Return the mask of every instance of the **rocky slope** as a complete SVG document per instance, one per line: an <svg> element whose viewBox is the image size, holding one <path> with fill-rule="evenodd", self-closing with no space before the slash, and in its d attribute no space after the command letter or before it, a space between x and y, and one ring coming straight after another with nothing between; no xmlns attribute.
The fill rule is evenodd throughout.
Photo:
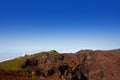
<svg viewBox="0 0 120 80"><path fill-rule="evenodd" d="M55 51L49 52L45 52L42 54L29 59L26 59L24 63L20 66L21 68L21 69L25 70L26 74L25 74L27 79L30 80L120 80L120 50L118 49L116 50L103 51L97 50L96 51L90 50L81 50L75 53L69 53L59 54ZM50 54L50 53L54 53L55 54ZM10 78L8 79L10 80ZM2 80L1 78L0 80Z"/></svg>

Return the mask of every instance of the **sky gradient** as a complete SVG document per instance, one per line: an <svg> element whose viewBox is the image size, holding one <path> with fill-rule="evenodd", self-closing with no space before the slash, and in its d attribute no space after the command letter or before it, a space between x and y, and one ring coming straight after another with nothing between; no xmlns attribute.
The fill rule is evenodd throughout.
<svg viewBox="0 0 120 80"><path fill-rule="evenodd" d="M20 56L24 53L32 53L47 50L52 50L54 49L59 51L60 52L73 52L77 51L81 49L104 49L102 50L120 48L120 1L118 0L0 0L0 61L15 57Z"/></svg>

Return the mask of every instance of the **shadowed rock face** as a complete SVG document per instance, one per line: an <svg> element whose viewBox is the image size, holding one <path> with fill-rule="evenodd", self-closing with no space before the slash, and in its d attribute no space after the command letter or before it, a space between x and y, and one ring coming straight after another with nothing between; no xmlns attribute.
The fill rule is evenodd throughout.
<svg viewBox="0 0 120 80"><path fill-rule="evenodd" d="M27 71L31 73L33 72L35 73L34 75L39 78L41 79L52 80L120 80L120 50L101 51L83 50L82 50L72 54L60 54L57 56L53 56L46 53L40 56L38 56L32 59L27 60L22 68L27 69Z"/></svg>

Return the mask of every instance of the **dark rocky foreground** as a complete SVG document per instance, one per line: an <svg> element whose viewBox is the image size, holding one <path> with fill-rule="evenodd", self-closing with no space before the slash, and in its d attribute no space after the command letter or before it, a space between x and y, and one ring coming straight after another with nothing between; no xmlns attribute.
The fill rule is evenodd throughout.
<svg viewBox="0 0 120 80"><path fill-rule="evenodd" d="M120 50L116 50L102 51L98 50L94 51L90 50L82 50L75 53L69 53L59 54L54 56L47 53L47 52L41 55L31 59L27 59L25 63L21 65L21 68L26 70L26 72L31 74L31 77L28 77L30 76L26 74L26 78L25 76L21 76L21 78L16 78L20 76L16 76L15 79L11 79L11 77L12 76L8 75L9 79L5 79L6 78L2 75L4 74L0 75L0 80L115 80L120 80ZM4 77L4 79L3 78L1 77ZM12 78L14 78L13 76ZM7 75L6 76L7 78Z"/></svg>

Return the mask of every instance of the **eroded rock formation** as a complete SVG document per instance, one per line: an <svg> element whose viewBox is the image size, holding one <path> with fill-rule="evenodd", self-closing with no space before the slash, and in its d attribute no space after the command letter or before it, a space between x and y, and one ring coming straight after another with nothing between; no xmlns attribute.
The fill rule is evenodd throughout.
<svg viewBox="0 0 120 80"><path fill-rule="evenodd" d="M27 72L31 73L35 73L32 75L34 76L41 79L50 80L120 80L120 50L101 51L99 50L93 51L91 50L82 50L72 54L74 53L69 53L60 54L53 56L47 53L47 52L43 54L40 56L36 56L35 58L29 59L24 63L21 67L27 70Z"/></svg>

